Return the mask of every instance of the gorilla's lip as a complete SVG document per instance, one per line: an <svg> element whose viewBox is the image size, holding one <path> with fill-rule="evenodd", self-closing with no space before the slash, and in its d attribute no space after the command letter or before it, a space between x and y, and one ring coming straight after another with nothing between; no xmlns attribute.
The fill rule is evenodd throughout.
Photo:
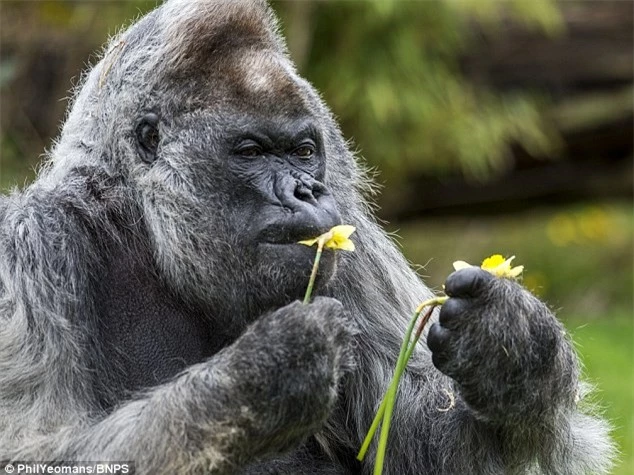
<svg viewBox="0 0 634 475"><path fill-rule="evenodd" d="M325 229L319 229L315 227L308 229L285 229L278 227L271 226L263 230L259 235L258 241L263 244L280 245L288 245L299 244L299 241L313 239L328 231L331 228Z"/></svg>
<svg viewBox="0 0 634 475"><path fill-rule="evenodd" d="M315 252L317 246L308 246L304 244L300 244L299 242L295 241L291 242L271 241L261 241L260 246L286 247L293 247L302 248L308 250L312 248L314 250L310 252ZM329 251L329 248L324 247L323 252Z"/></svg>

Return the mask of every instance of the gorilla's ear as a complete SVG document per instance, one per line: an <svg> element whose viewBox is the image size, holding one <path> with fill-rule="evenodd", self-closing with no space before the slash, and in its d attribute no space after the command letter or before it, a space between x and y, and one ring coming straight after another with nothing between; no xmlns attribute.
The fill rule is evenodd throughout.
<svg viewBox="0 0 634 475"><path fill-rule="evenodd" d="M165 36L166 57L173 67L188 69L192 66L198 68L215 63L220 60L245 48L260 49L272 49L284 52L286 47L278 34L277 19L265 0L168 0L161 8L160 18Z"/></svg>

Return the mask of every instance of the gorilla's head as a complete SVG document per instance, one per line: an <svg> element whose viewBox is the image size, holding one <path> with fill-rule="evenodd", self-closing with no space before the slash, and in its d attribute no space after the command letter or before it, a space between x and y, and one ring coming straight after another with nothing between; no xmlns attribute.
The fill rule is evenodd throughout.
<svg viewBox="0 0 634 475"><path fill-rule="evenodd" d="M149 245L158 268L171 286L189 297L251 315L303 295L316 249L300 245L296 241L320 234L344 220L350 224L351 208L357 206L353 186L359 173L331 115L313 88L298 75L277 32L277 23L266 3L255 0L170 0L112 40L100 63L87 76L69 117L56 155L63 155L64 148L86 152L82 160L92 160L125 183L142 212L139 218L145 225ZM326 251L321 269L322 286L341 264L342 258ZM247 309L236 308L246 301Z"/></svg>

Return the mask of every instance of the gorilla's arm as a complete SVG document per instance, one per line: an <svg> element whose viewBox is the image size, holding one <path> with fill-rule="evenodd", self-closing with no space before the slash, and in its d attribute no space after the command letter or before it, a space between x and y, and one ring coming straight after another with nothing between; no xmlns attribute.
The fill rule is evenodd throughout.
<svg viewBox="0 0 634 475"><path fill-rule="evenodd" d="M534 473L605 473L609 467L611 450L606 423L578 411L579 385L576 359L562 327L545 305L516 283L502 279L497 279L478 269L470 269L452 274L446 284L446 291L451 297L441 309L439 321L429 330L428 343L433 352L433 363L442 373L432 367L428 352L422 348L402 381L389 439L385 473ZM363 438L380 397L375 388L385 385L383 373L375 370L356 373L355 390L350 390L349 412L366 422L358 425L356 437ZM376 344L383 339L360 339L360 358L377 354ZM374 445L364 464L364 473L371 472L375 449ZM359 367L376 368L377 360L361 362ZM385 370L391 376L392 370L384 360ZM365 407L366 413L359 413L359 407Z"/></svg>
<svg viewBox="0 0 634 475"><path fill-rule="evenodd" d="M33 426L39 422L28 418L40 410L56 413L60 407L42 407L45 402L36 398L21 419L24 425L19 432L26 441L5 433L4 444L0 445L0 459L27 460L135 460L140 473L234 473L236 468L261 456L285 450L320 427L334 402L340 370L346 359L342 351L347 335L347 327L340 322L341 304L331 299L318 299L308 306L296 302L262 318L248 329L236 342L204 363L192 366L174 380L152 390L135 400L124 403L101 421L77 414L68 414L66 427L50 429L46 435ZM13 415L7 399L3 399L3 415ZM63 376L63 372L51 372L47 377L51 380Z"/></svg>

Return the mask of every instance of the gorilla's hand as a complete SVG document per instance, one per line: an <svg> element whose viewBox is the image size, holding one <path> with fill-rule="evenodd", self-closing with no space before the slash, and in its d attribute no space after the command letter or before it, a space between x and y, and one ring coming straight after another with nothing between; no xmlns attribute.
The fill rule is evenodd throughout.
<svg viewBox="0 0 634 475"><path fill-rule="evenodd" d="M430 328L427 341L432 353L433 364L441 371L456 381L463 399L484 418L501 422L511 422L515 414L530 417L532 411L537 414L546 401L561 399L565 385L561 375L562 360L571 356L569 351L563 351L563 329L545 305L521 286L512 280L496 278L479 268L468 268L453 273L447 278L445 290L450 297L440 310L439 321Z"/></svg>
<svg viewBox="0 0 634 475"><path fill-rule="evenodd" d="M321 297L306 305L297 301L259 319L231 347L228 360L229 377L234 381L232 398L247 414L247 431L251 436L251 444L263 443L262 451L282 450L298 443L303 438L319 430L328 417L336 399L338 382L343 372L351 363L351 353L347 348L350 338L350 323L343 318L344 312L341 303L334 299Z"/></svg>

